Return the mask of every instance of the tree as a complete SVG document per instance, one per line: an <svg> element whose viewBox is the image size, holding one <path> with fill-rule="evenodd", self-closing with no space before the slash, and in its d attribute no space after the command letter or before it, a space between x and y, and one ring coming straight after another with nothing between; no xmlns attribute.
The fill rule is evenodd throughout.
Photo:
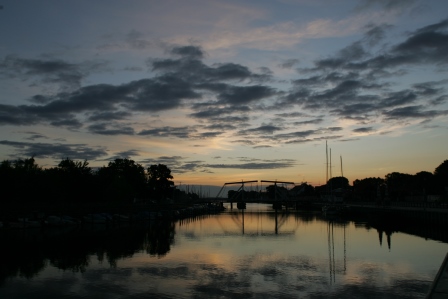
<svg viewBox="0 0 448 299"><path fill-rule="evenodd" d="M35 164L35 160L34 157L30 157L32 158L24 159L25 160L19 159L14 161L14 168L19 171L30 174L34 174L40 171L41 171L41 166L40 168L36 162Z"/></svg>
<svg viewBox="0 0 448 299"><path fill-rule="evenodd" d="M285 187L274 184L275 185L270 185L266 187L266 194L269 199L272 199L281 200L286 198L288 191Z"/></svg>
<svg viewBox="0 0 448 299"><path fill-rule="evenodd" d="M438 177L442 177L448 180L448 160L446 160L443 162L435 169L434 174L434 175Z"/></svg>
<svg viewBox="0 0 448 299"><path fill-rule="evenodd" d="M434 174L435 179L437 186L438 191L440 195L448 195L448 160L446 160L443 162L435 169Z"/></svg>
<svg viewBox="0 0 448 299"><path fill-rule="evenodd" d="M407 196L413 193L412 187L413 189L413 175L396 172L393 172L386 175L385 179L388 189L389 194L392 199L405 200Z"/></svg>
<svg viewBox="0 0 448 299"><path fill-rule="evenodd" d="M353 183L353 195L357 200L364 201L372 201L377 199L377 194L379 186L382 186L385 182L385 180L381 178L376 178L370 177L372 178L367 178L359 180L359 179L355 180Z"/></svg>
<svg viewBox="0 0 448 299"><path fill-rule="evenodd" d="M58 167L62 172L78 176L87 176L92 174L92 170L89 166L88 168L89 163L85 159L83 162L70 160L71 159L67 158L61 161L58 165Z"/></svg>
<svg viewBox="0 0 448 299"><path fill-rule="evenodd" d="M158 199L165 199L171 196L172 187L174 186L174 182L172 181L173 177L171 174L171 170L164 164L160 164L156 165L152 165L147 169L148 177L148 182L150 193L150 195Z"/></svg>
<svg viewBox="0 0 448 299"><path fill-rule="evenodd" d="M341 188L344 189L350 188L349 187L349 181L347 178L340 176L338 177L332 177L328 182L327 184L329 187L330 185L332 190Z"/></svg>
<svg viewBox="0 0 448 299"><path fill-rule="evenodd" d="M136 198L145 196L146 184L146 177L144 167L132 160L126 159L116 159L113 161L109 162L108 166L100 168L97 173L98 182L101 186L102 197L104 198L118 200L126 200L130 201Z"/></svg>
<svg viewBox="0 0 448 299"><path fill-rule="evenodd" d="M48 190L52 191L51 197L55 200L61 200L61 195L63 200L74 202L83 201L87 201L94 197L94 193L93 186L94 188L92 169L88 166L89 164L86 160L82 161L76 161L66 158L59 163L57 167L49 169L46 172L47 180L52 182L52 186L48 186ZM46 183L50 185L50 182Z"/></svg>
<svg viewBox="0 0 448 299"><path fill-rule="evenodd" d="M434 194L438 191L436 191L436 187L434 175L430 172L424 171L420 171L414 175L414 179L413 188L415 194L420 194L424 196L430 194Z"/></svg>
<svg viewBox="0 0 448 299"><path fill-rule="evenodd" d="M13 176L14 180L13 186L8 186L16 191L13 197L23 202L35 201L39 196L41 194L45 194L43 182L43 173L42 169L35 161L34 157L24 159L18 159L13 162L14 172Z"/></svg>
<svg viewBox="0 0 448 299"><path fill-rule="evenodd" d="M311 196L315 194L315 188L311 185L310 185L305 182L297 186L293 187L290 191L290 193L296 196Z"/></svg>
<svg viewBox="0 0 448 299"><path fill-rule="evenodd" d="M16 182L15 177L15 170L14 170L12 162L8 160L4 160L0 165L0 181L3 186L7 186L5 188L1 188L1 192L0 201L3 202L9 201L13 197L16 192L14 186Z"/></svg>

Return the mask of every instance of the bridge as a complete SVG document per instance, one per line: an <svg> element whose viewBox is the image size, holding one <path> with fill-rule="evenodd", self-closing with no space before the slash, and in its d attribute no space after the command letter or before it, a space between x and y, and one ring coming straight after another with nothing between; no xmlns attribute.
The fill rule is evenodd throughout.
<svg viewBox="0 0 448 299"><path fill-rule="evenodd" d="M306 197L302 196L300 201L298 195L304 192L305 187L296 188L304 184L303 182L298 186L293 182L289 182L274 180L253 180L243 181L230 182L224 183L222 187L219 191L216 197L208 197L199 199L200 202L210 202L217 203L222 202L230 203L233 209L233 203L236 203L238 209L245 209L247 203L263 203L272 204L274 209L282 209L282 206L296 208L298 202L302 203L305 201L318 201L318 197ZM263 191L262 185L266 183L270 184L267 186L272 186L271 196L268 196L268 191ZM228 191L227 197L221 197L226 187L232 187L234 188ZM254 192L252 185L257 184L256 190ZM252 184L250 188L246 188L248 184ZM262 183L260 189L258 183ZM289 189L284 187L289 185Z"/></svg>

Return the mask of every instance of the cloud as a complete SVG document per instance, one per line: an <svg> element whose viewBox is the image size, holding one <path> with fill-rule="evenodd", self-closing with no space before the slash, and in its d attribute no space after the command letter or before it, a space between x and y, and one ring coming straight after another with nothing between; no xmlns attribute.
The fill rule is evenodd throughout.
<svg viewBox="0 0 448 299"><path fill-rule="evenodd" d="M275 93L274 89L270 87L258 85L251 86L233 86L229 88L223 92L218 96L219 103L224 104L229 104L233 106L236 105L247 104L255 101L259 101L263 99L268 98L274 95Z"/></svg>
<svg viewBox="0 0 448 299"><path fill-rule="evenodd" d="M363 41L369 46L371 47L376 46L379 42L384 40L386 36L388 30L392 29L394 27L391 25L386 24L376 25L370 24L366 26L367 31L365 32Z"/></svg>
<svg viewBox="0 0 448 299"><path fill-rule="evenodd" d="M264 80L270 76L266 74L255 74L246 67L235 63L222 63L209 66L203 63L204 51L198 46L172 47L169 53L179 58L153 60L149 62L155 72L154 76L117 85L107 84L97 84L80 87L73 90L44 95L38 93L28 100L34 104L17 106L0 105L0 124L28 125L33 124L47 124L75 129L81 128L84 123L90 132L104 135L133 134L133 128L117 123L106 128L104 121L121 121L129 118L137 112L160 112L190 106L193 110L191 117L204 120L210 124L220 123L224 126L230 122L243 122L248 120L248 116L233 116L239 111L249 112L257 105L276 94L275 89L267 85L251 84L249 82ZM63 70L77 70L79 66L61 61L44 64L16 59L16 63L20 62L30 68L56 76ZM199 138L217 136L219 131L196 133ZM155 134L154 130L142 130L139 135ZM236 80L238 85L230 84L229 81ZM132 32L131 36L138 37L137 32ZM190 135L176 134L182 138ZM210 97L216 98L216 102L210 101ZM243 80L249 80L241 85Z"/></svg>
<svg viewBox="0 0 448 299"><path fill-rule="evenodd" d="M21 58L15 55L8 55L0 63L0 75L10 78L19 78L23 80L31 80L32 84L56 84L61 91L73 90L80 87L82 82L90 73L95 72L102 71L107 68L107 63L104 61L87 61L80 63L72 63L58 59L33 59Z"/></svg>
<svg viewBox="0 0 448 299"><path fill-rule="evenodd" d="M202 49L197 46L193 46L189 45L191 46L186 46L176 47L172 48L170 52L173 54L194 59L201 59L204 57L204 53Z"/></svg>
<svg viewBox="0 0 448 299"><path fill-rule="evenodd" d="M297 126L304 125L315 124L319 124L323 122L325 120L322 118L318 118L310 120L309 120L297 122L294 122L293 125Z"/></svg>
<svg viewBox="0 0 448 299"><path fill-rule="evenodd" d="M24 139L34 141L36 139L48 139L48 137L40 133L36 132L29 131L27 132L20 132L22 133L30 135L31 136L29 136Z"/></svg>
<svg viewBox="0 0 448 299"><path fill-rule="evenodd" d="M391 59L394 63L395 61L403 63L441 63L445 64L448 62L448 58L444 54L448 48L448 34L446 30L448 27L448 18L440 22L424 27L416 31L405 41L395 46L391 51L394 56Z"/></svg>
<svg viewBox="0 0 448 299"><path fill-rule="evenodd" d="M240 105L237 107L224 107L217 105L210 104L205 107L201 105L193 106L193 110L196 107L197 112L190 114L191 117L202 119L210 119L214 121L227 117L226 114L244 113L252 111L249 106ZM245 117L240 116L241 121L249 120Z"/></svg>
<svg viewBox="0 0 448 299"><path fill-rule="evenodd" d="M327 118L338 121L343 119L353 121L362 128L375 121L398 122L403 119L418 119L424 121L445 115L445 111L436 108L448 101L444 80L395 84L394 79L412 72L412 67L421 66L442 70L447 66L448 40L448 19L406 33L401 39L387 40L393 27L387 24L370 24L364 27L365 33L357 40L328 56L316 59L310 68L300 68L285 90L280 89L288 82L276 80L272 71L266 67L257 67L255 72L245 65L233 62L206 63L207 54L201 45L165 46L167 57L151 58L145 61L151 73L146 77L120 84L100 84L82 85L87 75L104 69L109 63L98 61L74 63L56 59L26 59L16 56L7 56L0 63L4 68L0 73L4 76L54 83L64 87L53 93L36 94L28 98L28 104L12 105L0 104L0 125L30 125L43 124L109 136L130 135L163 138L200 139L213 138L225 134L235 142L253 147L270 146L272 142L290 144L343 136L342 129L334 130L312 127L325 122ZM182 111L191 125L158 126L154 122L149 125L141 122L137 125L128 121L133 117L157 113L163 118L165 113L173 110ZM147 46L144 34L134 30L127 35L127 40L133 47L142 49ZM292 58L283 60L281 67L292 68L298 64L299 60ZM393 5L385 1L364 1L370 5ZM250 122L262 116L265 123L256 125ZM296 126L307 126L301 130Z"/></svg>
<svg viewBox="0 0 448 299"><path fill-rule="evenodd" d="M297 59L296 59L290 58L292 59L288 59L279 64L279 67L286 69L290 69L294 66L298 64L299 64L300 61Z"/></svg>
<svg viewBox="0 0 448 299"><path fill-rule="evenodd" d="M358 133L369 133L374 131L373 127L361 127L363 128L358 128L353 130L353 132Z"/></svg>
<svg viewBox="0 0 448 299"><path fill-rule="evenodd" d="M239 131L239 134L242 135L261 134L272 134L276 131L279 131L283 129L284 128L280 127L270 124L266 124L255 128L247 129Z"/></svg>
<svg viewBox="0 0 448 299"><path fill-rule="evenodd" d="M237 129L237 126L231 124L223 123L214 123L216 124L211 124L204 127L204 129L210 130L227 131L231 131Z"/></svg>
<svg viewBox="0 0 448 299"><path fill-rule="evenodd" d="M135 133L133 128L128 126L124 126L119 124L114 124L96 123L98 124L93 124L87 127L88 131L94 134L107 135L134 135Z"/></svg>
<svg viewBox="0 0 448 299"><path fill-rule="evenodd" d="M142 50L149 48L152 44L151 42L143 38L144 34L134 29L133 28L126 36L126 41L129 46L133 49Z"/></svg>
<svg viewBox="0 0 448 299"><path fill-rule="evenodd" d="M264 125L252 129L242 130L237 133L240 135L244 135L245 139L234 140L233 142L259 148L260 146L267 147L272 147L272 145L301 143L331 139L337 139L342 137L342 135L333 135L333 133L343 131L343 127L332 127L313 129L298 131L293 131L285 132L284 128L268 125ZM283 133L274 134L274 131L283 131Z"/></svg>
<svg viewBox="0 0 448 299"><path fill-rule="evenodd" d="M364 10L372 8L370 7L379 6L386 11L401 12L407 10L411 7L413 7L414 2L415 3L419 1L417 0L363 0L359 1L361 2L356 8L357 11Z"/></svg>
<svg viewBox="0 0 448 299"><path fill-rule="evenodd" d="M392 76L396 77L406 74L401 68L423 65L431 67L442 67L447 64L448 42L448 20L441 21L421 28L407 34L404 40L384 45L377 55L366 50L384 40L392 26L384 24L379 26L373 25L368 26L364 37L348 46L338 51L334 55L314 61L314 67L299 70L301 74L309 74L292 81L293 85L290 92L279 98L276 105L296 105L308 111L326 111L335 116L362 122L377 120L382 117L388 121L398 120L402 117L411 118L433 118L444 114L430 109L426 111L416 106L434 106L446 103L447 95L442 83L433 81L412 84L407 88L398 89L384 79Z"/></svg>
<svg viewBox="0 0 448 299"><path fill-rule="evenodd" d="M166 127L162 127L150 129L146 129L139 132L138 135L144 136L157 137L171 137L184 138L188 138L193 134L197 132L195 128L189 127L188 126L182 127L174 127L164 126Z"/></svg>
<svg viewBox="0 0 448 299"><path fill-rule="evenodd" d="M176 173L181 174L189 172L210 172L204 168L204 161L199 160L191 161L185 161L188 157L176 156L160 156L156 158L145 159L140 162L143 163L148 167L151 165L160 164L164 164L168 166L172 172L172 173Z"/></svg>
<svg viewBox="0 0 448 299"><path fill-rule="evenodd" d="M204 161L190 161L188 162L184 163L174 168L177 174L178 173L198 172L200 172L212 173L213 172L203 168Z"/></svg>
<svg viewBox="0 0 448 299"><path fill-rule="evenodd" d="M125 111L105 112L94 111L88 118L89 121L110 121L127 119L131 117L132 113Z"/></svg>
<svg viewBox="0 0 448 299"><path fill-rule="evenodd" d="M81 88L74 92L68 93L62 93L52 96L39 96L42 102L47 103L40 105L24 105L16 106L0 105L0 123L23 124L31 124L49 122L59 122L63 119L70 118L75 126L75 114L86 112L92 113L93 120L97 120L108 117L123 118L131 114L133 112L125 111L116 111L120 108L126 108L131 111L152 111L154 112L178 108L181 104L182 99L200 97L200 95L194 92L187 83L172 77L164 76L154 80L150 79L144 79L116 86L112 85L104 84L93 85Z"/></svg>
<svg viewBox="0 0 448 299"><path fill-rule="evenodd" d="M309 115L305 113L301 112L291 112L289 113L284 113L274 114L277 116L283 118L289 118L304 117L308 117Z"/></svg>
<svg viewBox="0 0 448 299"><path fill-rule="evenodd" d="M313 142L320 142L329 140L333 140L340 139L344 137L343 135L326 135L328 136L324 136L312 138L307 138L293 139L286 141L285 140L285 144L299 144Z"/></svg>
<svg viewBox="0 0 448 299"><path fill-rule="evenodd" d="M38 118L34 118L30 115L27 115L25 111L24 111L20 108L16 106L0 104L0 124L3 125L30 125L34 124L38 122Z"/></svg>
<svg viewBox="0 0 448 299"><path fill-rule="evenodd" d="M324 134L333 132L337 132L343 130L343 128L341 127L330 127L328 128L323 128L312 130L300 131L290 132L292 133L279 134L274 137L282 139L297 138L302 138L317 134Z"/></svg>
<svg viewBox="0 0 448 299"><path fill-rule="evenodd" d="M31 157L61 159L68 157L71 159L94 160L107 155L107 153L105 149L101 147L92 147L85 144L72 144L48 143L14 142L16 141L1 140L0 144L6 146L14 148L15 154L10 157Z"/></svg>
<svg viewBox="0 0 448 299"><path fill-rule="evenodd" d="M424 106L419 105L415 106L408 106L397 108L390 110L382 112L388 120L397 120L413 118L419 118L430 119L439 116L443 116L448 115L448 110L424 110Z"/></svg>
<svg viewBox="0 0 448 299"><path fill-rule="evenodd" d="M193 86L188 82L177 76L169 75L164 75L151 79L144 79L134 82L129 83L126 87L129 88L129 93L122 100L130 109L138 111L149 111L154 112L173 109L180 107L182 104L182 100L191 99L196 99L201 98L200 94L194 91Z"/></svg>
<svg viewBox="0 0 448 299"><path fill-rule="evenodd" d="M210 66L206 65L202 61L204 54L203 50L199 47L195 46L186 46L182 47L171 48L170 53L180 56L180 58L174 59L170 58L166 59L150 59L146 62L152 70L164 74L175 72L176 76L205 89L209 88L211 91L214 87L219 86L212 83L228 81L240 81L247 80L256 82L265 81L270 78L270 74L265 72L258 74L251 71L245 66L234 63L216 63Z"/></svg>
<svg viewBox="0 0 448 299"><path fill-rule="evenodd" d="M132 150L121 151L123 152L118 152L116 153L114 158L111 158L111 160L123 158L129 158L135 156L140 156L139 152L140 151L131 149Z"/></svg>
<svg viewBox="0 0 448 299"><path fill-rule="evenodd" d="M276 169L287 168L295 166L296 164L295 160L288 159L285 159L281 160L267 160L260 162L243 163L237 164L205 164L202 166L210 168L229 169Z"/></svg>
<svg viewBox="0 0 448 299"><path fill-rule="evenodd" d="M211 131L207 132L202 132L195 135L193 136L196 138L204 139L208 138L212 138L216 137L225 133L226 132L220 131Z"/></svg>
<svg viewBox="0 0 448 299"><path fill-rule="evenodd" d="M243 163L224 164L226 163L211 164L201 160L188 161L186 157L178 156L161 156L156 158L143 160L142 163L148 165L161 163L167 165L174 173L197 172L202 172L213 173L213 169L275 169L288 168L297 165L296 161L292 159L278 159L268 160L241 157L237 159Z"/></svg>
<svg viewBox="0 0 448 299"><path fill-rule="evenodd" d="M67 116L67 118L65 119L57 119L50 122L51 125L57 127L65 127L72 130L75 130L82 127L83 124L78 120L71 116Z"/></svg>

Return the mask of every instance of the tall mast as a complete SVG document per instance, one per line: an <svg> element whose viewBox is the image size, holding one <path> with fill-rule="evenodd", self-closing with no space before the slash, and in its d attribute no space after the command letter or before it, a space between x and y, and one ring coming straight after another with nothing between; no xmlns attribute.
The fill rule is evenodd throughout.
<svg viewBox="0 0 448 299"><path fill-rule="evenodd" d="M334 203L334 200L332 192L332 181L331 183L332 175L332 166L331 162L332 164L331 153L331 147L330 149L329 158L330 162L329 166L330 176L330 191L329 195L330 193L330 198L333 203Z"/></svg>
<svg viewBox="0 0 448 299"><path fill-rule="evenodd" d="M331 147L330 149L330 180L332 177L332 164L331 159L332 161L331 154Z"/></svg>
<svg viewBox="0 0 448 299"><path fill-rule="evenodd" d="M326 143L326 183L328 183L328 149L327 140Z"/></svg>
<svg viewBox="0 0 448 299"><path fill-rule="evenodd" d="M342 156L340 156L341 170L341 177L343 177L343 173L342 160Z"/></svg>

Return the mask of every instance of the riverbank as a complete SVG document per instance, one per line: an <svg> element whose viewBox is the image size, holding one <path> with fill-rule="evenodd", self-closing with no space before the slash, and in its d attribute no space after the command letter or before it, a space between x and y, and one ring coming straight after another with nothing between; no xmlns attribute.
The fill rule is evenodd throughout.
<svg viewBox="0 0 448 299"><path fill-rule="evenodd" d="M83 203L75 204L71 203L57 204L28 204L23 206L15 205L2 205L0 208L0 219L1 227L8 228L21 228L38 227L51 225L56 226L70 225L94 222L99 223L126 222L136 222L150 220L175 220L210 213L217 213L224 209L222 205L217 203L194 204L189 202L175 203L161 203L153 202L151 203Z"/></svg>
<svg viewBox="0 0 448 299"><path fill-rule="evenodd" d="M448 252L436 276L428 294L426 298L429 299L447 299L448 297Z"/></svg>

